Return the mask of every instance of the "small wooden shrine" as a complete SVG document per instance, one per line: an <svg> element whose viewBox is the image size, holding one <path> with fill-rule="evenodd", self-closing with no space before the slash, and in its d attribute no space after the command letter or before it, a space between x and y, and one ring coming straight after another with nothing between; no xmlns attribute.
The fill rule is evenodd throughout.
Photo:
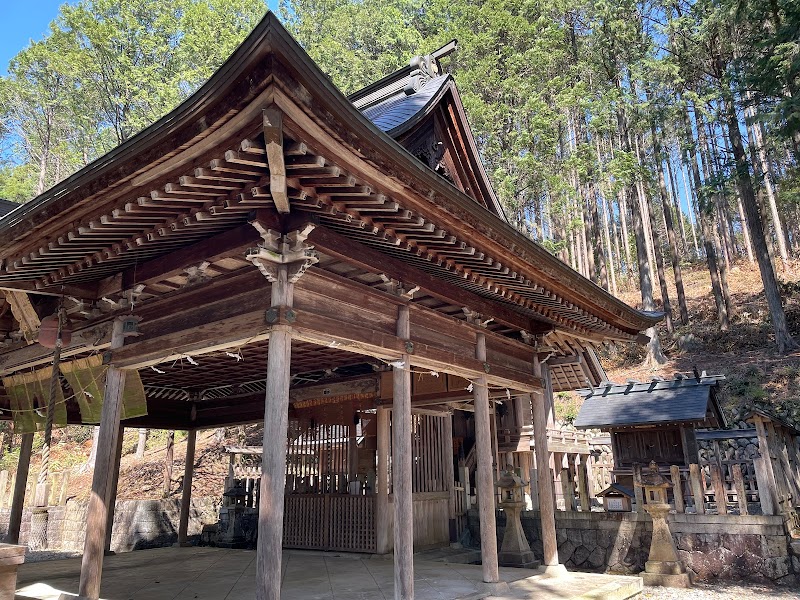
<svg viewBox="0 0 800 600"><path fill-rule="evenodd" d="M27 438L47 424L37 413L57 395L54 423L101 423L80 582L80 598L97 600L119 460L120 427L188 429L191 450L198 429L264 421L261 473L252 501L257 504L257 599L280 598L282 545L394 553L396 598L413 599L413 549L428 535L445 536L455 515L453 464L459 454L471 455L481 520L484 581L498 582L494 482L497 451L515 453L531 464L531 436L539 464L548 464L547 427L553 392L603 380L593 347L610 340L639 341L660 316L634 310L584 278L514 228L505 219L482 166L455 83L441 66L453 43L349 97L342 95L270 13L208 82L171 113L98 160L0 220L0 285L9 309L0 313L1 410ZM545 566L559 570L550 471L538 470ZM35 343L42 318L64 312L73 335L54 362L54 352ZM184 485L179 541L185 541L190 485ZM185 478L192 480L191 453Z"/></svg>
<svg viewBox="0 0 800 600"><path fill-rule="evenodd" d="M574 424L579 429L599 429L610 433L614 465L613 474L617 483L633 489L633 470L635 465L646 465L653 461L669 470L669 466L676 465L684 470L699 462L698 446L695 432L696 428L717 428L726 426L716 396L721 376L678 377L672 380L655 380L645 383L607 384L583 391L584 401Z"/></svg>

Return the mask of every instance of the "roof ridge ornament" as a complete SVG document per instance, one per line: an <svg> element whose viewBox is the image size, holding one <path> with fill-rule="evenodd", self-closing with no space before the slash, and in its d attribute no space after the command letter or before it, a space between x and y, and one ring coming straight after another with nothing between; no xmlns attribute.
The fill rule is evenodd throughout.
<svg viewBox="0 0 800 600"><path fill-rule="evenodd" d="M441 74L439 68L436 58L430 54L423 56L414 56L411 60L409 64L412 70L407 83L404 88L405 95L411 95L423 87L427 82Z"/></svg>

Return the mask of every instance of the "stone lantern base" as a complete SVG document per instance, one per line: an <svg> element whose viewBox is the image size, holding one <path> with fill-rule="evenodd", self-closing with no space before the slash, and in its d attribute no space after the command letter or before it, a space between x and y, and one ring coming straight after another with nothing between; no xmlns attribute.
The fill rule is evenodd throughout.
<svg viewBox="0 0 800 600"><path fill-rule="evenodd" d="M506 526L500 552L498 554L498 562L500 566L533 569L539 568L540 563L536 559L527 541L521 523L520 514L525 505L519 502L505 502L500 504L506 514Z"/></svg>
<svg viewBox="0 0 800 600"><path fill-rule="evenodd" d="M658 586L680 588L692 588L691 578L685 567L678 557L677 551L666 520L671 506L665 503L656 504L645 504L645 510L651 515L653 522L653 532L649 557L645 565L645 571L640 573L645 586Z"/></svg>

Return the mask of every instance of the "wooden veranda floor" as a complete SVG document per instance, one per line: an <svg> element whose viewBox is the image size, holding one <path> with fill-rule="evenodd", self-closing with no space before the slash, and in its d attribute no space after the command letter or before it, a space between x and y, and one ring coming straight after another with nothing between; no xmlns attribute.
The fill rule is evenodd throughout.
<svg viewBox="0 0 800 600"><path fill-rule="evenodd" d="M105 558L102 597L108 600L247 600L255 596L255 551L192 547L188 548L168 548L130 552ZM490 596L481 583L481 566L418 560L414 560L416 600L446 600L492 598L503 600L534 598L538 600L564 600L581 597L596 600L621 600L637 595L642 586L640 578L576 573L557 579L544 578L529 570L501 568L501 576L510 586L498 596ZM362 555L303 551L285 551L284 558L283 600L391 600L393 596L393 565L391 560ZM24 564L19 572L16 600L57 600L61 592L76 593L80 569L80 558Z"/></svg>

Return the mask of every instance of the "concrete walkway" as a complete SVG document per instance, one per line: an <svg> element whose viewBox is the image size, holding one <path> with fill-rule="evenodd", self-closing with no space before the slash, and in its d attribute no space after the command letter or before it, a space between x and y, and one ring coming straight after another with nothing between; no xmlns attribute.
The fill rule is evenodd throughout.
<svg viewBox="0 0 800 600"><path fill-rule="evenodd" d="M255 597L255 551L194 547L190 548L166 548L125 553L105 558L102 597L109 600L249 600ZM600 600L622 600L638 594L641 589L640 578L576 573L559 579L546 578L530 570L501 568L501 577L505 583L491 597L482 583L480 566L418 560L415 560L415 600L475 600L488 597L498 600L514 600L532 598L539 600L567 600L573 598ZM285 551L282 600L391 600L393 596L393 562L389 559L342 553ZM77 593L81 559L68 559L22 565L19 571L16 600L57 600L62 592Z"/></svg>

